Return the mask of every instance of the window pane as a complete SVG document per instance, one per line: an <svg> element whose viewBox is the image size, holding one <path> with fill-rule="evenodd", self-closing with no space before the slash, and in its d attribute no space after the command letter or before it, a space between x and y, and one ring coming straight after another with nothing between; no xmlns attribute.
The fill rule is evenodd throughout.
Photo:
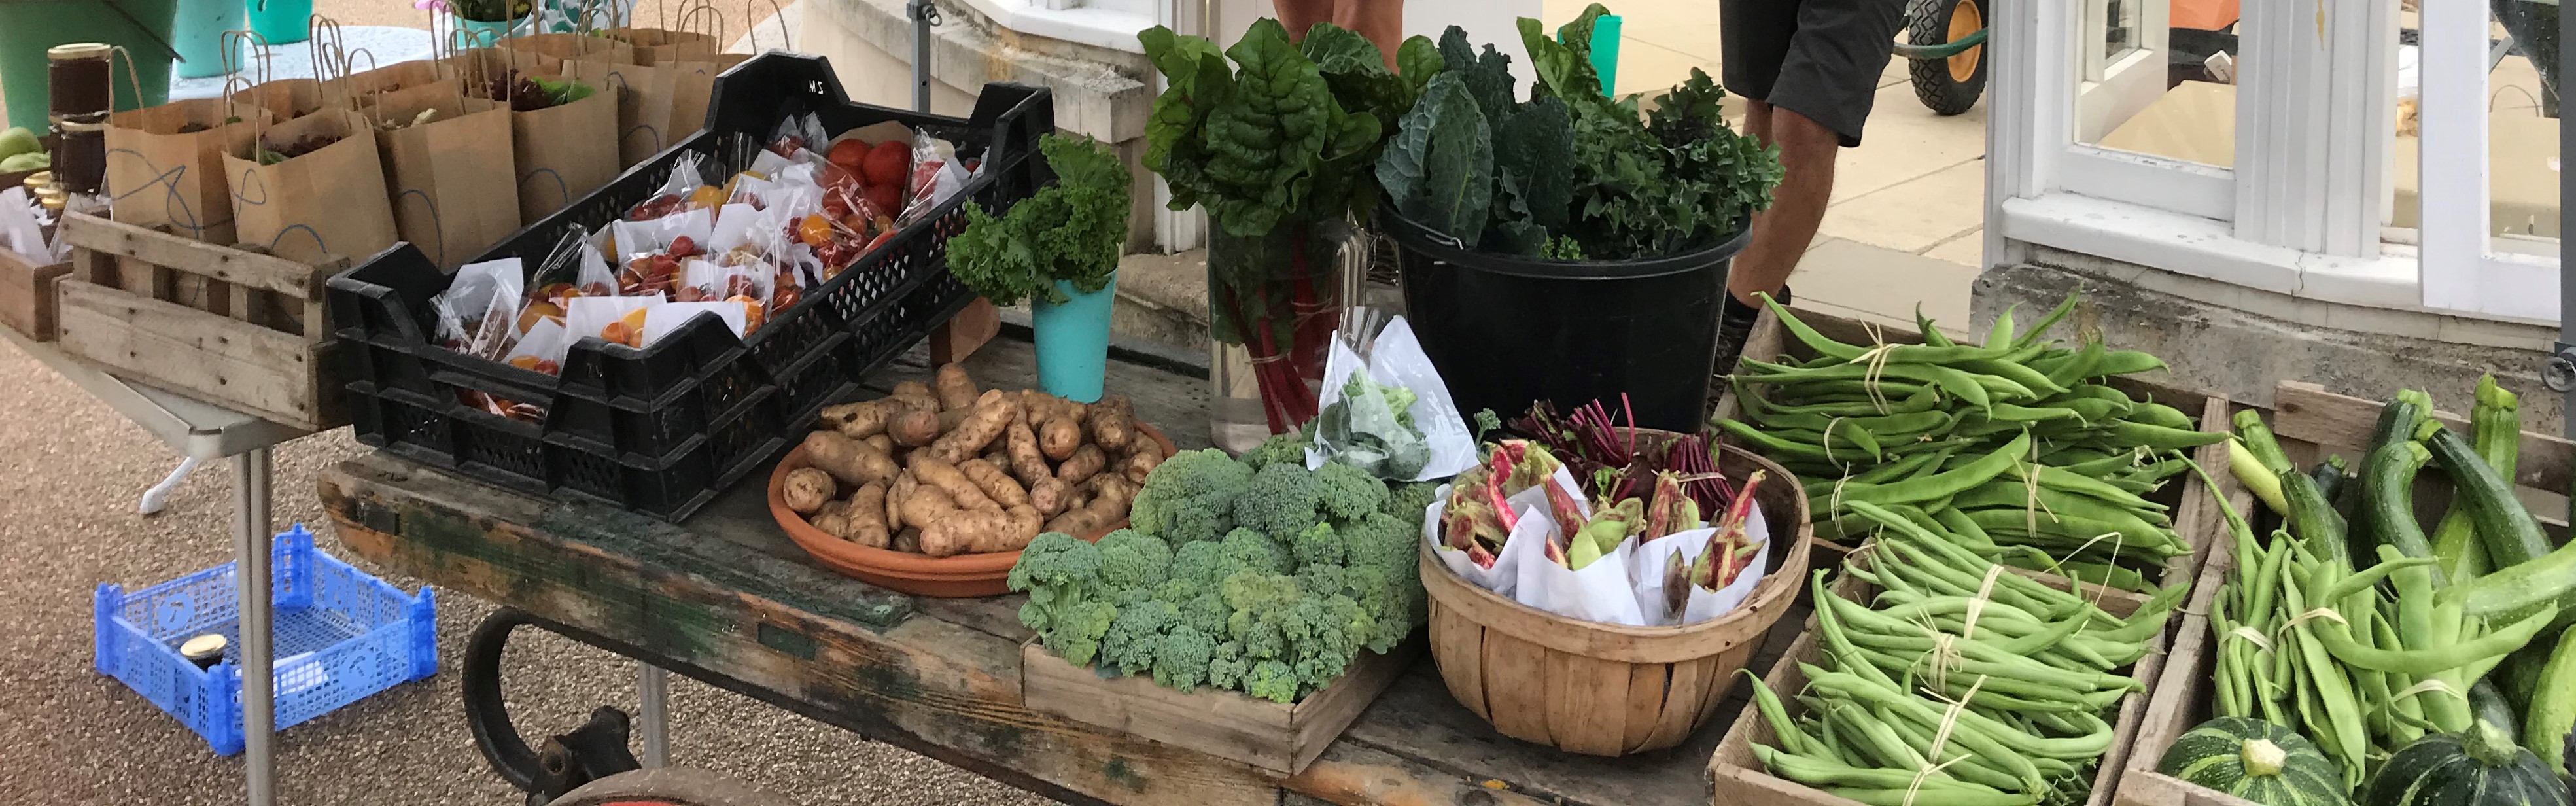
<svg viewBox="0 0 2576 806"><path fill-rule="evenodd" d="M2225 167L2233 163L2236 89L2233 84L2237 40L2238 0L2084 0L2075 70L2079 70L2074 120L2076 142Z"/></svg>
<svg viewBox="0 0 2576 806"><path fill-rule="evenodd" d="M2488 129L2487 154L2491 251L2556 256L2554 240L2559 235L2558 204L2558 5L2552 0L2485 0L2490 14L2485 100ZM2446 170L2440 158L2423 165L2417 99L2427 92L2445 92L2445 87L2419 87L2417 14L2401 13L2395 191L2389 226L2405 230L2419 227L2419 170ZM2474 165L2475 155L2453 154L2447 146L2441 153L2463 165Z"/></svg>

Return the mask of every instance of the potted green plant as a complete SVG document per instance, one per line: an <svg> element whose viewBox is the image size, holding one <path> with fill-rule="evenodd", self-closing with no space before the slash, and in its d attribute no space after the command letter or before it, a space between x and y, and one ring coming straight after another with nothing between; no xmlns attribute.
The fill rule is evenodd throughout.
<svg viewBox="0 0 2576 806"><path fill-rule="evenodd" d="M456 49L497 47L501 39L520 33L530 32L525 28L535 10L530 0L424 0L417 4L423 7L445 6L455 16L454 45Z"/></svg>
<svg viewBox="0 0 2576 806"><path fill-rule="evenodd" d="M1168 81L1147 127L1146 166L1167 180L1173 210L1205 207L1211 226L1207 253L1211 340L1216 349L1211 407L1215 442L1231 451L1247 450L1272 434L1294 430L1315 415L1325 356L1365 257L1352 232L1379 197L1373 167L1394 123L1442 63L1431 39L1416 36L1398 48L1398 70L1389 71L1379 49L1362 35L1320 22L1296 42L1277 20L1261 19L1233 46L1221 51L1212 42L1157 26L1139 35L1145 50Z"/></svg>
<svg viewBox="0 0 2576 806"><path fill-rule="evenodd" d="M1102 393L1117 266L1127 237L1131 174L1115 152L1087 137L1042 136L1040 154L1055 181L996 218L975 204L967 207L968 225L948 242L949 270L976 293L1001 307L1030 302L1040 384L1048 393L1083 402L1097 401Z"/></svg>
<svg viewBox="0 0 2576 806"><path fill-rule="evenodd" d="M1597 2L1551 37L1536 19L1519 19L1519 31L1536 78L1524 100L1515 89L1508 58L1489 45L1477 54L1457 27L1450 28L1438 45L1441 68L1399 120L1374 169L1385 195L1376 220L1395 243L1409 317L1461 410L1521 411L1540 399L1568 407L1599 399L1624 399L1639 425L1688 432L1701 427L1728 265L1748 239L1752 214L1768 207L1782 172L1774 150L1730 129L1721 115L1725 91L1698 69L1641 113L1640 96L1608 97L1591 59L1594 22L1610 12Z"/></svg>

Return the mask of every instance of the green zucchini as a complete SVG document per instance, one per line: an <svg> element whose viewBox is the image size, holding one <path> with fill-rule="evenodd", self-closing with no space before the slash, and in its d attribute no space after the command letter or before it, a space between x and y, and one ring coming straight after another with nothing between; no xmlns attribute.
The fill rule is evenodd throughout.
<svg viewBox="0 0 2576 806"><path fill-rule="evenodd" d="M2521 734L2523 745L2553 769L2561 768L2564 761L2564 745L2571 730L2576 730L2576 642L2567 641L2564 634L2557 636L2524 714ZM2529 649L2538 649L2544 642L2535 640Z"/></svg>
<svg viewBox="0 0 2576 806"><path fill-rule="evenodd" d="M2401 439L2376 448L2366 460L2361 482L2363 499L2358 520L2361 529L2378 545L2393 546L2403 556L2414 558L2434 557L2432 548L2415 517L2412 506L2413 484L2417 472L2429 458L2429 452L2419 443ZM2406 404L2392 404L2392 409Z"/></svg>
<svg viewBox="0 0 2576 806"><path fill-rule="evenodd" d="M2514 395L2498 386L2491 375L2481 379L2470 420L2473 430L2473 444L2478 454L2501 479L2515 479L2520 437L2518 401ZM2462 581L2482 575L2494 567L2478 537L2475 522L2466 507L2453 507L2440 521L2431 537L2435 551L2448 578Z"/></svg>
<svg viewBox="0 0 2576 806"><path fill-rule="evenodd" d="M2437 424L2427 427L2430 433L2424 440L2433 461L2449 475L2454 487L2453 507L2467 509L2494 568L2504 570L2550 553L2554 550L2538 522L2518 501L2509 482L2497 474L2465 439L2456 432Z"/></svg>
<svg viewBox="0 0 2576 806"><path fill-rule="evenodd" d="M2521 735L2522 717L2490 678L2478 681L2470 689L2467 699L2475 718L2497 727L2510 735ZM2549 754L2541 754L2545 760ZM2570 711L2571 715L2576 715L2576 711Z"/></svg>

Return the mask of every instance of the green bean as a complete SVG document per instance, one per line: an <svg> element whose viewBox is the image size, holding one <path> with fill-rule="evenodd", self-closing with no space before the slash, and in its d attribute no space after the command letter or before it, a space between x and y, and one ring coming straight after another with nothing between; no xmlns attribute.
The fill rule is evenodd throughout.
<svg viewBox="0 0 2576 806"><path fill-rule="evenodd" d="M1875 504L1914 503L1943 497L1983 484L2008 470L2030 448L2031 438L2025 433L1993 452L1959 467L1929 476L1881 485L1870 485L1857 492L1847 489L1845 493L1846 498L1863 499Z"/></svg>
<svg viewBox="0 0 2576 806"><path fill-rule="evenodd" d="M2162 369L2166 368L2166 364L2154 355L2138 351L2118 350L2106 353L2095 369L2094 374L2101 376L2112 376L2132 374Z"/></svg>
<svg viewBox="0 0 2576 806"><path fill-rule="evenodd" d="M2004 663L1988 660L1963 658L1937 662L1931 657L1940 647L1936 639L1907 639L1857 632L1851 639L1862 648L1859 655L1876 660L1880 668L1892 672L1931 671L1933 661L1948 667L1952 674L1987 677L1991 681L2017 682L2027 687L2017 690L2023 692L2051 687L2064 688L2062 694L2075 695L2115 688L2096 679L2107 675L2073 673L2024 658L2025 664ZM1953 647L1977 644L1973 641L1951 641ZM1898 652L1918 653L1914 660L1908 660ZM2133 688L2136 681L2128 681Z"/></svg>
<svg viewBox="0 0 2576 806"><path fill-rule="evenodd" d="M1955 346L1953 340L1935 326L1932 320L1925 316L1922 311L1921 305L1918 301L1915 311L1915 318L1918 328L1918 332L1924 343L1934 346Z"/></svg>
<svg viewBox="0 0 2576 806"><path fill-rule="evenodd" d="M1910 788L1861 788L1830 786L1822 788L1826 794L1868 806L2032 806L2040 801L2040 795L2035 792L2023 793L2009 793L2001 791L1944 791L1936 793L1919 793Z"/></svg>
<svg viewBox="0 0 2576 806"><path fill-rule="evenodd" d="M2034 361L2032 368L2042 371L2051 382L2061 387L2073 387L2082 379L2096 375L2096 371L2107 353L2100 340L2087 340L2079 349L2063 357L2043 363Z"/></svg>
<svg viewBox="0 0 2576 806"><path fill-rule="evenodd" d="M2013 325L2013 313L2018 304L2012 304L1997 315L1984 342L1988 345L2009 345L2013 343L2015 333Z"/></svg>
<svg viewBox="0 0 2576 806"><path fill-rule="evenodd" d="M2026 392L2025 399L2036 399L2069 391L2064 385L2056 383L2043 373L2021 364L1997 359L1983 359L1958 362L1955 366L1962 370L2008 381Z"/></svg>
<svg viewBox="0 0 2576 806"><path fill-rule="evenodd" d="M1720 419L1715 424L1724 431L1753 445L1757 452L1767 456L1788 456L1831 464L1848 463L1870 457L1855 447L1844 449L1840 455L1824 446L1794 441L1734 419Z"/></svg>
<svg viewBox="0 0 2576 806"><path fill-rule="evenodd" d="M2157 528L2170 527L2171 521L2162 504L2140 507L2126 506L2093 496L2044 485L2034 488L2009 480L1998 480L1954 495L1950 506L1965 510L1992 508L2035 508L2044 516L2055 514L2109 521L2137 519Z"/></svg>
<svg viewBox="0 0 2576 806"><path fill-rule="evenodd" d="M1862 353L1864 348L1845 344L1822 335L1797 317L1775 299L1765 294L1763 300L1781 326L1795 338L1821 355L1848 360Z"/></svg>
<svg viewBox="0 0 2576 806"><path fill-rule="evenodd" d="M1762 402L1765 408L1776 413L1792 415L1813 415L1830 417L1879 416L1927 412L1935 409L1941 401L1931 386L1919 386L1909 395L1901 399L1891 399L1887 408L1882 411L1876 403L1866 400L1848 403L1818 403L1802 405L1784 405L1766 399ZM1740 380L1735 382L1739 398L1754 396L1750 385Z"/></svg>
<svg viewBox="0 0 2576 806"><path fill-rule="evenodd" d="M1972 406L1982 408L1991 403L1990 391L1976 376L1947 366L1924 364L1848 364L1816 369L1795 368L1746 359L1740 363L1756 373L1745 376L1748 381L1771 384L1793 384L1823 382L1859 382L1865 385L1893 380L1932 385ZM1891 398L1898 394L1910 394L1910 390L1892 391L1882 387L1881 395Z"/></svg>
<svg viewBox="0 0 2576 806"><path fill-rule="evenodd" d="M1959 791L1992 791L1987 788L1961 782L1943 772L1935 772L1921 777L1917 787L1917 773L1898 769L1856 767L1810 756L1780 751L1763 745L1751 745L1752 751L1766 768L1786 779L1811 786L1856 786L1878 788L1896 788L1915 787L1926 794Z"/></svg>
<svg viewBox="0 0 2576 806"><path fill-rule="evenodd" d="M2158 403L2150 402L2136 406L2127 418L2130 422L2188 431L2198 430L2199 423L2179 409Z"/></svg>
<svg viewBox="0 0 2576 806"><path fill-rule="evenodd" d="M1935 763L1947 764L1946 770L1959 779L2001 789L2017 788L2026 785L2002 767L1987 762L1976 754L1965 751L1954 741L1938 749L1949 758L1937 759ZM1870 717L1873 723L1882 727L1920 758L1935 752L1932 733L1908 720L1895 717L1891 711Z"/></svg>
<svg viewBox="0 0 2576 806"><path fill-rule="evenodd" d="M2176 548L2188 551L2170 531L2133 522L2115 522L2063 514L2034 513L2021 508L1967 510L1967 515L1992 536L2014 535L2061 541L2070 546L2093 544L2146 554L2167 552Z"/></svg>
<svg viewBox="0 0 2576 806"><path fill-rule="evenodd" d="M2088 735L2058 738L2044 738L2022 731L1971 708L1956 710L1956 725L1951 736L1964 742L1972 738L1982 738L2019 753L2065 760L2093 760L2109 749L2114 733L2106 728ZM1807 669L1811 685L1824 691L1862 698L1875 705L1883 703L1892 706L1899 715L1936 725L1945 718L1945 709L1848 672L1830 672L1802 664Z"/></svg>
<svg viewBox="0 0 2576 806"><path fill-rule="evenodd" d="M2037 484L2043 487L2092 497L2124 508L2163 511L2169 509L2166 505L2149 501L2134 494L2119 490L2104 483L2100 479L2044 465L2024 465L2011 475L2017 478L2029 475L2035 467Z"/></svg>
<svg viewBox="0 0 2576 806"><path fill-rule="evenodd" d="M1782 744L1794 752L1813 753L1818 747L1816 740L1803 732L1787 714L1781 702L1764 681L1747 669L1739 669L1738 673L1752 681L1754 702L1759 712L1772 727Z"/></svg>
<svg viewBox="0 0 2576 806"><path fill-rule="evenodd" d="M2012 341L2014 347L2024 347L2042 343L2041 338L2074 310L2078 301L2078 294L2071 292L2066 299L2053 309L2027 331Z"/></svg>

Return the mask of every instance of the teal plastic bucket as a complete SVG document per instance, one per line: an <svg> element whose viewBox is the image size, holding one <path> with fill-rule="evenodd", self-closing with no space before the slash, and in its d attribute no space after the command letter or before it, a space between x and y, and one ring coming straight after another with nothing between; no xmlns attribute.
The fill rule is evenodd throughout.
<svg viewBox="0 0 2576 806"><path fill-rule="evenodd" d="M246 0L251 29L272 46L305 41L309 37L312 0Z"/></svg>
<svg viewBox="0 0 2576 806"><path fill-rule="evenodd" d="M170 39L179 0L119 0L118 6L151 30L141 30L99 0L0 0L0 86L6 86L6 124L43 131L49 124L49 81L47 49L60 44L94 42L123 46L132 57L132 81L128 76L125 56L112 56L114 109L123 110L166 103L169 88L171 61L163 43ZM138 81L142 99L134 98Z"/></svg>
<svg viewBox="0 0 2576 806"><path fill-rule="evenodd" d="M1590 53L1593 66L1599 77L1603 94L1617 97L1616 80L1622 35L1623 21L1619 15L1604 15L1596 18L1593 31L1593 40Z"/></svg>
<svg viewBox="0 0 2576 806"><path fill-rule="evenodd" d="M1081 402L1096 402L1102 395L1116 279L1113 274L1110 284L1090 294L1076 294L1069 282L1057 281L1056 288L1071 298L1064 304L1051 304L1044 300L1032 300L1031 309L1039 382L1046 393Z"/></svg>
<svg viewBox="0 0 2576 806"><path fill-rule="evenodd" d="M223 49L223 33L244 28L246 15L245 0L179 0L174 24L172 44L183 61L175 64L172 69L181 78L219 77L227 72Z"/></svg>

